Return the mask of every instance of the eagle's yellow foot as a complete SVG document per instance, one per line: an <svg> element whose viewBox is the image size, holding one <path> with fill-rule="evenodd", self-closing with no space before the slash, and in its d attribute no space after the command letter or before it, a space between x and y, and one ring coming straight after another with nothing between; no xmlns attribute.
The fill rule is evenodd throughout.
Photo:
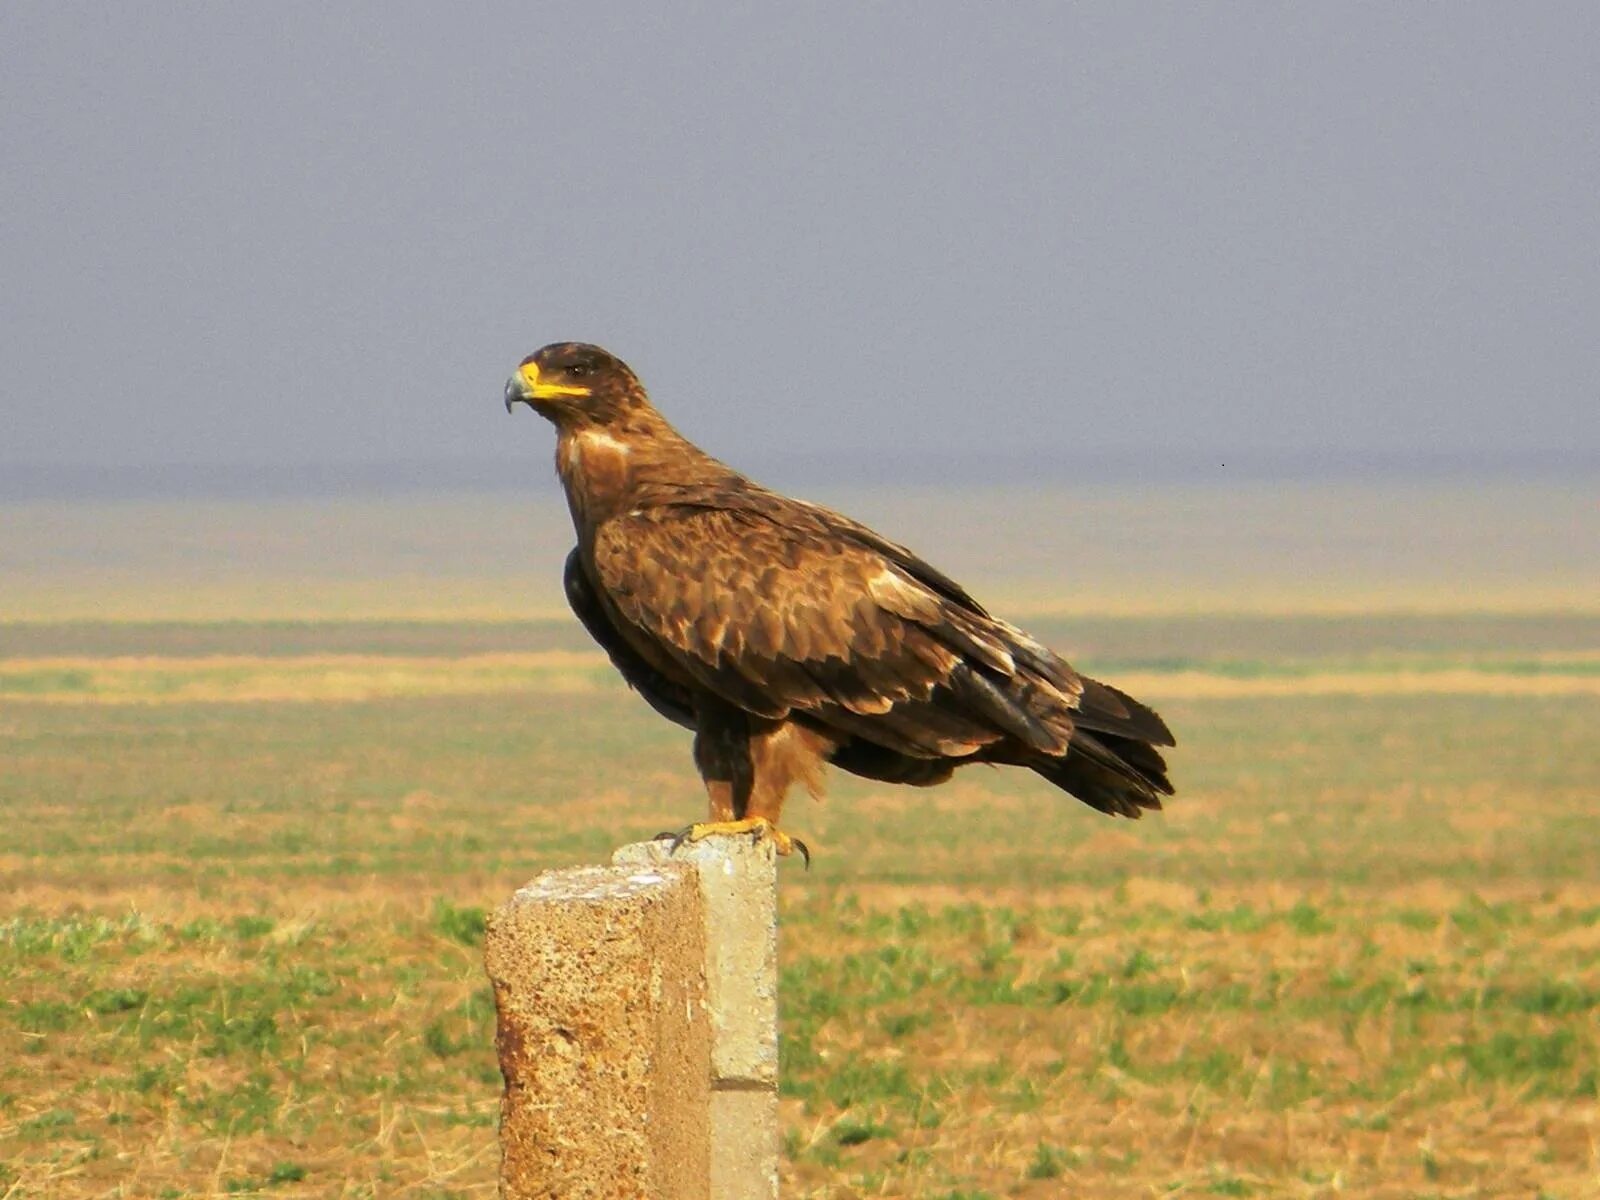
<svg viewBox="0 0 1600 1200"><path fill-rule="evenodd" d="M779 856L789 856L798 850L808 870L810 862L809 850L804 842L785 833L762 816L731 821L696 823L676 832L657 835L657 840L671 840L670 852L675 851L686 842L697 842L713 836L735 836L750 833L753 841L770 840Z"/></svg>

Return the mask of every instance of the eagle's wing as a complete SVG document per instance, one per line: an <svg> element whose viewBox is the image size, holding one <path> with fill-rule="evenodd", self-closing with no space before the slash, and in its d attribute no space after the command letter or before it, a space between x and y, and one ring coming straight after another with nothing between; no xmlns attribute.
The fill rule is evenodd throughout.
<svg viewBox="0 0 1600 1200"><path fill-rule="evenodd" d="M1024 750L1057 757L1067 752L1087 682L1051 652L984 614L958 587L908 554L822 509L795 503L785 512L764 499L760 508L671 505L641 509L608 521L597 531L593 552L596 581L620 620L630 623L697 683L730 703L763 717L780 718L796 713L898 752L927 756L967 756L1008 739Z"/></svg>
<svg viewBox="0 0 1600 1200"><path fill-rule="evenodd" d="M664 676L647 662L627 641L613 623L583 568L581 552L576 546L567 557L563 575L564 590L570 606L591 636L603 649L617 671L661 715L685 728L694 729L696 724L693 697L681 684Z"/></svg>

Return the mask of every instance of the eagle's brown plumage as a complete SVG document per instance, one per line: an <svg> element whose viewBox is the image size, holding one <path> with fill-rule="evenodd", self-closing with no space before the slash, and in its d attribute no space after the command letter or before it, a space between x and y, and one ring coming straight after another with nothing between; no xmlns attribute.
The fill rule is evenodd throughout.
<svg viewBox="0 0 1600 1200"><path fill-rule="evenodd" d="M566 564L565 587L573 609L622 674L658 712L695 732L694 758L710 793L712 821L764 817L776 827L786 792L797 782L817 790L824 761L868 778L919 785L943 782L959 766L976 762L1022 765L1105 813L1135 817L1173 792L1158 748L1174 741L1156 713L1107 684L1087 678L1022 631L989 615L962 587L905 549L836 512L766 490L696 448L660 417L627 365L595 346L558 342L527 358L507 385L506 403L525 401L557 425L557 464L579 539Z"/></svg>

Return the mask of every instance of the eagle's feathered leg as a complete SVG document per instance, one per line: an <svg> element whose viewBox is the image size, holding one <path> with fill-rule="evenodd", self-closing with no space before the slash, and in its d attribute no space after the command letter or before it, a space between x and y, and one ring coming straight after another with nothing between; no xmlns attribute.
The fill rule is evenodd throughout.
<svg viewBox="0 0 1600 1200"><path fill-rule="evenodd" d="M755 786L755 767L750 750L750 718L741 709L703 699L698 706L693 751L694 762L706 786L710 802L709 823L725 823L743 819Z"/></svg>
<svg viewBox="0 0 1600 1200"><path fill-rule="evenodd" d="M783 802L792 784L802 781L814 795L820 793L823 763L833 744L822 734L784 722L761 720L741 710L718 704L702 704L698 713L693 757L709 794L709 819L671 835L674 846L712 836L749 834L770 839L781 856L799 851L809 865L810 855L805 843L778 828Z"/></svg>

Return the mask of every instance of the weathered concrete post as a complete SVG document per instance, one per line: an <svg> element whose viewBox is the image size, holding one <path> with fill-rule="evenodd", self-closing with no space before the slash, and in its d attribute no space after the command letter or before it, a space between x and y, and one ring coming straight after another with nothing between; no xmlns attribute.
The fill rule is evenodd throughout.
<svg viewBox="0 0 1600 1200"><path fill-rule="evenodd" d="M694 869L704 909L706 933L706 989L711 1028L710 1083L710 1175L712 1200L766 1200L777 1197L779 1163L776 854L770 842L753 843L741 838L717 838L683 846L669 856L664 842L637 843L619 850L613 860L620 864L661 865L682 860Z"/></svg>
<svg viewBox="0 0 1600 1200"><path fill-rule="evenodd" d="M641 843L618 850L612 867L546 872L521 889L491 916L484 953L498 1008L497 1042L503 1076L501 1190L508 1200L628 1196L651 1200L765 1200L777 1197L776 868L771 844L718 837L668 853L664 842Z"/></svg>

